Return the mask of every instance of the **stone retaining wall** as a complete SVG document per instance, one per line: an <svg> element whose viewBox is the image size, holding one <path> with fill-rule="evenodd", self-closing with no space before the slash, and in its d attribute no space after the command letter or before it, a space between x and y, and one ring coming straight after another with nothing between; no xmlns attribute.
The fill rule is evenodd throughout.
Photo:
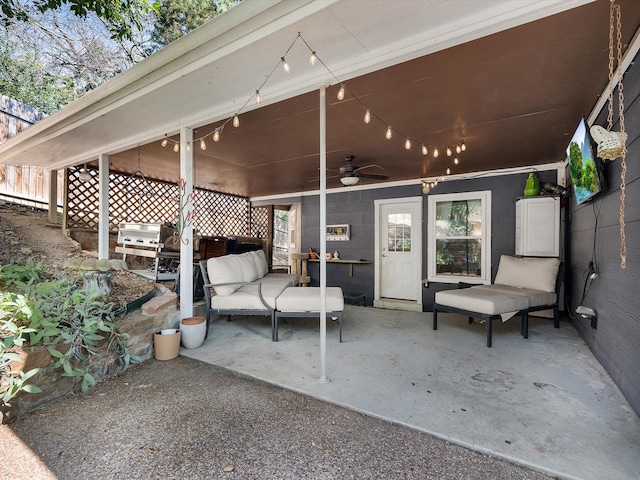
<svg viewBox="0 0 640 480"><path fill-rule="evenodd" d="M33 394L21 392L2 408L2 424L18 419L34 409L79 391L81 378L63 377L60 369L53 370L48 368L55 362L45 348L26 349L20 352L23 361L13 364L14 371L28 371L33 368L42 367L42 371L28 381L42 389L41 393ZM180 312L177 308L178 297L176 293L170 291L158 284L158 294L139 308L121 318L119 332L129 334L127 345L130 354L140 357L141 362L153 358L153 334L165 328L179 328ZM83 368L87 366L97 382L122 373L123 363L121 359L107 354L105 345L102 351L88 359ZM54 348L65 349L65 345L58 345Z"/></svg>

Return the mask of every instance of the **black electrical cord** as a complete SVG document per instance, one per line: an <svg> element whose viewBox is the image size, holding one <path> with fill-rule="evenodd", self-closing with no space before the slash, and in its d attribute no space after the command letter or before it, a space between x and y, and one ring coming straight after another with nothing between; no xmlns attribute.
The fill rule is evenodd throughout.
<svg viewBox="0 0 640 480"><path fill-rule="evenodd" d="M600 213L602 206L603 200L601 197L597 213L595 203L592 204L595 220L593 236L592 256L585 273L585 278L581 300L579 305L582 305L587 294L597 276L597 268L596 247L598 223Z"/></svg>

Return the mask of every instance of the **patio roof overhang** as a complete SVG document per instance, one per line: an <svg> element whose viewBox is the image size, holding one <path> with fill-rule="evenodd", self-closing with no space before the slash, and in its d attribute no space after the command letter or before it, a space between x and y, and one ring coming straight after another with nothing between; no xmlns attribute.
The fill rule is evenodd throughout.
<svg viewBox="0 0 640 480"><path fill-rule="evenodd" d="M441 147L452 146L464 139L468 147L454 173L551 163L564 160L564 149L580 117L589 113L607 84L609 0L488 0L481 2L458 0L351 1L347 0L246 1L226 12L68 106L0 146L0 162L44 166L51 170L95 161L100 154L109 154L112 170L132 173L139 169L149 177L173 181L179 179L179 155L159 144L165 134L178 141L181 126L195 129L194 138L206 135L207 149L202 152L196 143L195 186L252 197L316 190L318 184L308 181L318 176L318 85L328 84L328 167L338 169L345 155L356 155L356 165L375 163L395 182L441 175L452 160L442 155L437 159L420 154L420 143ZM640 2L621 0L624 43L630 42L640 23ZM293 70L289 75L274 69L299 33L325 64L308 65L309 50L303 41L296 41L286 57ZM211 132L240 110L241 127L225 126L221 142L211 142ZM342 81L357 98L347 95L343 101L333 100ZM364 105L379 117L377 123L363 124ZM382 121L390 123L399 135L386 141ZM262 103L246 103L273 70L260 92ZM404 149L405 135L414 141L411 151Z"/></svg>

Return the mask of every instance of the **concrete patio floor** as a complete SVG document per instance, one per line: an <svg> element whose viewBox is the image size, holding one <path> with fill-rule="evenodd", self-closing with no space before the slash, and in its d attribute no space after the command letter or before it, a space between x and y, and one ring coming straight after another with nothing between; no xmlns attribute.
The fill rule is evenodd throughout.
<svg viewBox="0 0 640 480"><path fill-rule="evenodd" d="M320 352L317 320L306 318L289 319L280 322L279 343L272 342L269 321L266 317L236 317L229 323L223 317L212 322L209 337L201 347L191 350L181 349L181 355L232 370L278 386L439 437L448 441L552 475L570 479L640 479L640 420L569 322L563 321L560 329L554 329L551 319L530 317L529 339L519 336L520 322L516 319L494 326L493 348L486 348L484 324L468 325L466 317L450 314L441 314L437 331L432 331L431 314L346 306L343 319L344 343L338 343L338 324L327 321L327 383L320 383Z"/></svg>

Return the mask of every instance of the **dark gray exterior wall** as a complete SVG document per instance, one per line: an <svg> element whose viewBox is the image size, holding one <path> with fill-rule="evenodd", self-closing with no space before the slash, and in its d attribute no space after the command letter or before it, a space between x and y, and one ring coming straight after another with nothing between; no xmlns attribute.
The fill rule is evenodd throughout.
<svg viewBox="0 0 640 480"><path fill-rule="evenodd" d="M420 185L369 190L357 190L327 195L327 224L349 224L351 229L351 241L327 241L327 251L339 250L340 258L374 260L375 246L375 200L422 196ZM500 257L504 254L513 255L515 248L515 201L523 194L527 173L471 179L440 182L430 194L440 194L492 190L492 280L495 276ZM360 292L365 293L367 305L372 305L374 293L374 265L353 265L353 278L348 275L348 266L343 264L327 264L327 286L341 286L344 291ZM319 196L302 197L302 252L310 249L319 250ZM431 282L423 291L423 310L431 312L435 292L445 289L457 288L457 285ZM422 245L423 253L422 278L426 277L428 208L427 196L424 196L423 205ZM310 263L309 268L313 286L319 284L319 263ZM556 170L537 172L541 180L556 183Z"/></svg>
<svg viewBox="0 0 640 480"><path fill-rule="evenodd" d="M621 159L605 163L604 169L608 187L606 194L578 207L572 199L568 217L569 240L567 254L569 269L568 301L573 323L596 357L618 386L636 412L640 414L640 295L640 206L640 105L640 65L638 56L624 77L625 113L625 124L628 137L627 143L626 204L625 215L627 252L626 269L621 268L619 255L620 239L619 212ZM598 314L597 329L592 329L589 322L572 314L579 303L596 310ZM595 264L598 275L582 301L582 296L588 265L591 258L595 239ZM607 127L606 107L595 123ZM620 130L617 122L612 130Z"/></svg>

